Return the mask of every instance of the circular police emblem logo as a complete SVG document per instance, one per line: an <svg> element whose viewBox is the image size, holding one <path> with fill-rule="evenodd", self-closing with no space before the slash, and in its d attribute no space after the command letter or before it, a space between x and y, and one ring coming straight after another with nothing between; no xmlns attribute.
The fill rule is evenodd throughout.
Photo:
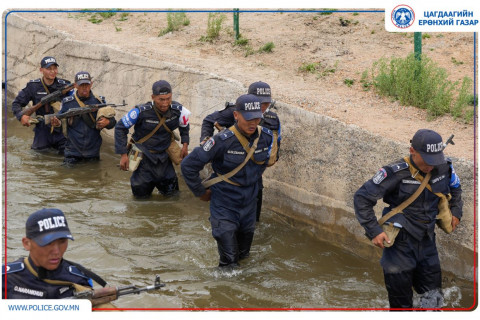
<svg viewBox="0 0 480 320"><path fill-rule="evenodd" d="M403 29L410 27L413 23L415 19L415 15L414 12L409 6L405 5L399 5L393 9L391 17L392 23L397 27Z"/></svg>

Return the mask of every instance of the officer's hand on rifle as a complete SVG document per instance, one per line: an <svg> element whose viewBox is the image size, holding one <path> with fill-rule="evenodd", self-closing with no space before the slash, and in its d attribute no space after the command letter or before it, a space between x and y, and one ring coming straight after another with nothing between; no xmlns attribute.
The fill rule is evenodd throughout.
<svg viewBox="0 0 480 320"><path fill-rule="evenodd" d="M120 164L120 168L121 170L128 171L129 167L129 163L128 154L126 153L121 155Z"/></svg>
<svg viewBox="0 0 480 320"><path fill-rule="evenodd" d="M96 129L98 130L102 130L104 128L110 123L109 119L108 119L104 117L100 117L96 122Z"/></svg>
<svg viewBox="0 0 480 320"><path fill-rule="evenodd" d="M60 127L61 125L61 124L60 120L56 117L52 117L50 121L50 124L54 127Z"/></svg>
<svg viewBox="0 0 480 320"><path fill-rule="evenodd" d="M29 127L30 125L30 116L26 115L23 115L21 118L21 124L24 126Z"/></svg>

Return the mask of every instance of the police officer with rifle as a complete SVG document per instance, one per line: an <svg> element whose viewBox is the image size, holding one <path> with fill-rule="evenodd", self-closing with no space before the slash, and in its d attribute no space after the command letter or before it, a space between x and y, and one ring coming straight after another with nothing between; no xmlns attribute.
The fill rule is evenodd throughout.
<svg viewBox="0 0 480 320"><path fill-rule="evenodd" d="M441 136L433 130L421 129L416 132L411 141L410 155L383 167L354 194L355 213L358 220L375 246L384 249L380 263L383 268L384 278L391 309L413 309L413 289L421 295L419 308L441 308L443 303L441 267L436 244L435 224L448 233L453 232L461 221L463 202L461 197L462 191L460 181L449 158L445 158L443 151L450 139L444 144ZM381 219L377 221L373 208L378 200L382 199L388 206L384 208Z"/></svg>
<svg viewBox="0 0 480 320"><path fill-rule="evenodd" d="M57 117L50 120L55 127L63 126L67 141L65 148L65 152L64 165L71 166L80 162L98 161L100 158L100 149L102 142L102 138L100 133L103 128L112 129L116 124L114 108L108 106L95 111L75 116L67 119L61 124ZM70 109L77 108L84 108L89 105L100 104L105 104L105 98L102 96L96 96L91 90L93 82L89 73L85 71L80 71L75 76L75 86L76 90L73 95L63 99L60 114L67 113Z"/></svg>
<svg viewBox="0 0 480 320"><path fill-rule="evenodd" d="M26 236L22 238L22 243L25 249L29 252L29 256L2 266L2 299L51 299L74 298L86 298L92 301L93 306L100 307L112 307L113 305L105 303L115 300L120 296L158 289L164 286L160 281L159 275L156 277L154 285L143 288L137 288L136 286L108 287L106 281L93 272L79 264L62 258L68 247L68 240L74 240L69 228L67 220L64 214L61 210L53 208L39 210L30 215L26 222ZM93 289L93 281L101 285L101 289Z"/></svg>
<svg viewBox="0 0 480 320"><path fill-rule="evenodd" d="M271 110L274 108L275 102L271 97L271 88L266 82L258 81L251 84L248 89L248 94L252 94L258 97L261 102L261 107L263 115L259 125L269 129L274 133L274 143L272 147L272 157L274 157L276 162L279 157L279 151L281 140L281 128L279 116ZM229 102L226 102L224 110L216 111L206 116L202 122L200 141L202 144L209 139L213 135L215 127L219 131L234 125L235 121L234 115L235 105ZM257 204L256 221L258 222L260 217L263 199L263 179L259 179L259 191L257 195Z"/></svg>
<svg viewBox="0 0 480 320"><path fill-rule="evenodd" d="M36 124L34 130L34 139L31 148L37 151L45 151L51 148L56 149L59 154L63 154L65 146L66 140L62 132L59 128L53 128L43 122L39 122L30 116L34 113L38 116L44 116L48 114L52 114L59 111L60 107L60 101L71 93L73 86L68 80L57 78L58 70L58 63L54 57L48 56L41 60L40 72L42 73L42 77L28 82L25 88L20 91L12 104L12 111L16 118L20 121L22 125L28 127L32 124ZM32 107L23 109L30 101L34 104Z"/></svg>

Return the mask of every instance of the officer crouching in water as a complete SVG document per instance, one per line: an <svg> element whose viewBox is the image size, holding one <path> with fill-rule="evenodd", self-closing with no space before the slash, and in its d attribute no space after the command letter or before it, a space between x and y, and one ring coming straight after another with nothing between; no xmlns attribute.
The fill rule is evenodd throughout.
<svg viewBox="0 0 480 320"><path fill-rule="evenodd" d="M445 157L443 151L445 146L440 135L432 130L422 129L417 131L411 141L410 156L383 167L354 194L354 204L356 217L365 230L368 238L372 240L373 244L383 249L383 254L380 262L383 268L385 285L388 292L390 308L413 308L413 287L418 294L422 294L419 308L441 308L443 304L441 267L435 240L435 227L443 200L447 201L449 193L452 197L444 206L449 207L453 216L442 228L452 232L459 223L462 216L462 203L460 181L453 168L451 160ZM401 211L386 220L384 227L399 233L395 238L389 238L379 222L377 222L373 208L380 198L390 206L383 209L383 216L392 211L398 211L399 207L404 207ZM428 180L427 184L420 183Z"/></svg>
<svg viewBox="0 0 480 320"><path fill-rule="evenodd" d="M26 236L22 238L23 247L29 252L29 256L8 264L2 267L2 299L57 299L71 297L77 292L91 290L93 286L92 279L103 286L107 283L97 275L78 264L65 260L63 256L67 249L69 239L73 240L66 218L62 211L58 209L42 209L30 215L26 222ZM5 297L5 269L7 274L7 288Z"/></svg>
<svg viewBox="0 0 480 320"><path fill-rule="evenodd" d="M237 266L240 259L248 258L254 234L256 215L257 197L259 186L258 182L269 162L273 136L271 130L258 126L262 117L260 98L250 94L239 96L236 102L236 108L234 115L236 122L234 126L224 130L212 137L202 145L196 148L182 161L181 166L182 173L188 186L195 195L204 201L210 201L210 220L213 236L217 242L220 257L219 266L224 267L228 266L232 267ZM199 173L208 162L212 162L212 168L214 172L208 181L202 183Z"/></svg>

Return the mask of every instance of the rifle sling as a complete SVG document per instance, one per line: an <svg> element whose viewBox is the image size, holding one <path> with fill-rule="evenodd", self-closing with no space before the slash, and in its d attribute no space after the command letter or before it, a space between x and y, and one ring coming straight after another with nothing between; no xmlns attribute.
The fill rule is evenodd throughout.
<svg viewBox="0 0 480 320"><path fill-rule="evenodd" d="M212 179L206 181L201 184L206 188L208 188L213 185L223 180L224 181L231 184L238 186L240 186L241 185L230 180L228 179L233 176L237 173L243 168L253 155L260 137L261 132L261 128L259 125L257 128L258 136L254 141L252 146L249 150L247 155L242 163L233 170L224 175L219 174L217 173L218 176ZM229 129L233 131L232 128L235 126L233 126ZM241 140L240 143L242 143Z"/></svg>
<svg viewBox="0 0 480 320"><path fill-rule="evenodd" d="M62 280L43 279L39 279L47 283L55 285L63 285L65 286L74 287L75 291L79 292L88 290L92 290L92 288L77 284L73 282ZM31 265L27 257L24 258L24 263L27 268L34 276L38 278L38 274Z"/></svg>
<svg viewBox="0 0 480 320"><path fill-rule="evenodd" d="M159 122L155 128L148 134L136 142L134 143L139 143L139 144L143 143L149 139L158 131L161 126L165 124L166 119L165 117L161 117L157 110L155 106L153 106L153 108L156 114L159 119ZM170 132L171 134L171 131Z"/></svg>
<svg viewBox="0 0 480 320"><path fill-rule="evenodd" d="M231 130L233 132L243 147L246 152L249 153L250 151L249 142L246 138L246 137L241 134L235 126L232 126L228 129ZM259 162L255 160L253 154L250 157L253 162L257 164L263 164L266 162L264 161ZM260 136L260 131L259 134Z"/></svg>
<svg viewBox="0 0 480 320"><path fill-rule="evenodd" d="M72 265L76 267L83 272L86 276L90 278L103 287L107 286L107 282L102 278L98 275L92 271L77 263L64 259L63 260Z"/></svg>
<svg viewBox="0 0 480 320"><path fill-rule="evenodd" d="M77 93L76 91L74 95L74 96L77 102L80 106L81 108L86 107L85 103L78 98ZM88 113L89 116L93 123L93 125L94 127L96 122L95 119L91 113ZM94 97L100 102L101 102L100 98L99 100L94 94Z"/></svg>
<svg viewBox="0 0 480 320"><path fill-rule="evenodd" d="M408 156L403 159L409 164L409 165L410 172L412 173L412 177L414 177L417 181L422 182L422 181L424 178L420 175L417 174L418 170L414 172L415 169L414 168L410 161L409 157ZM441 198L445 198L448 200L452 199L451 198L451 194L445 195L439 192L433 192L432 188L430 184L427 184L426 187L429 191L433 193L437 196Z"/></svg>
<svg viewBox="0 0 480 320"><path fill-rule="evenodd" d="M48 96L49 93L50 95L50 92L48 88L44 82L43 77L41 78L41 82ZM47 103L44 105L46 113L48 114L50 111L50 105L51 104Z"/></svg>
<svg viewBox="0 0 480 320"><path fill-rule="evenodd" d="M431 172L429 172L423 180L423 176L422 178L422 182L418 189L409 198L393 209L388 213L382 217L378 220L379 225L381 225L384 223L393 216L398 213L399 213L407 207L422 193L431 177ZM413 166L409 165L409 169Z"/></svg>

